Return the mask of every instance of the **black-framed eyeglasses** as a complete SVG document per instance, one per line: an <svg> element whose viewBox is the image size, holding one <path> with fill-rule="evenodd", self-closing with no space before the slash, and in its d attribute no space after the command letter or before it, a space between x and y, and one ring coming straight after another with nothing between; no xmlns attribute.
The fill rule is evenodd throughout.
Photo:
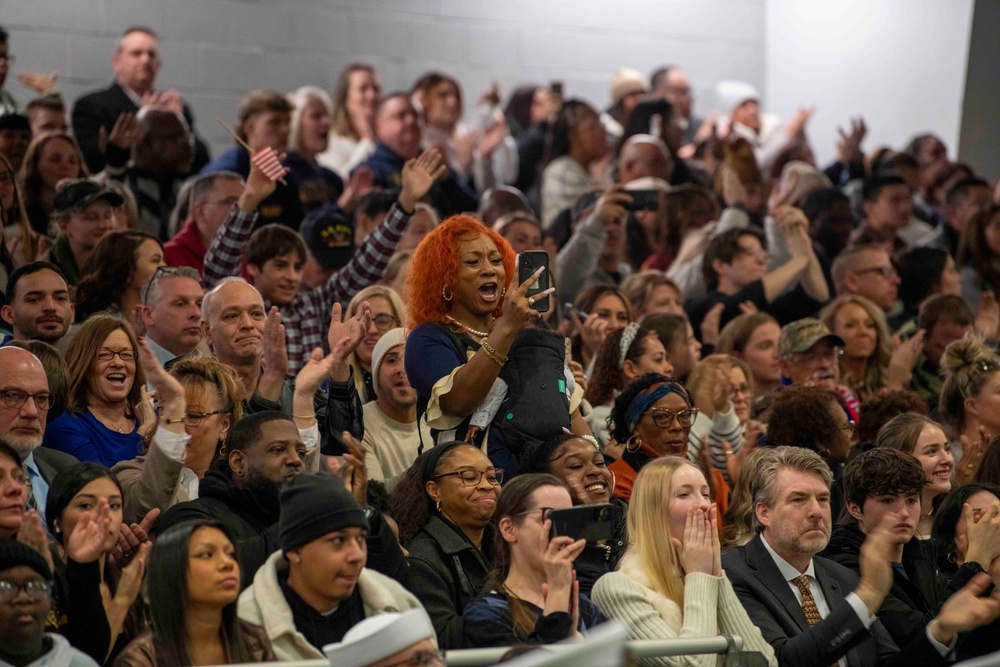
<svg viewBox="0 0 1000 667"><path fill-rule="evenodd" d="M550 518L550 515L554 508L546 507L538 507L515 514L511 515L513 517L518 517L525 516L531 514L535 512L541 512L541 519L543 523Z"/></svg>
<svg viewBox="0 0 1000 667"><path fill-rule="evenodd" d="M694 408L690 408L677 412L661 408L655 408L649 412L656 426L662 428L669 428L676 418L683 428L687 428L691 426L698 413L698 409Z"/></svg>
<svg viewBox="0 0 1000 667"><path fill-rule="evenodd" d="M745 395L749 396L752 392L748 383L743 383L738 385L732 385L731 392L731 398L734 399L739 395Z"/></svg>
<svg viewBox="0 0 1000 667"><path fill-rule="evenodd" d="M9 389L5 390L0 390L0 398L2 398L4 405L9 408L21 408L30 397L38 410L48 410L51 406L53 401L52 394L47 392L40 392L36 394L29 394L23 391L15 389Z"/></svg>
<svg viewBox="0 0 1000 667"><path fill-rule="evenodd" d="M185 414L183 421L185 425L195 427L199 426L208 417L214 415L225 414L229 412L228 410L217 410L215 411L205 413L190 411Z"/></svg>
<svg viewBox="0 0 1000 667"><path fill-rule="evenodd" d="M96 356L97 360L103 362L110 362L117 355L123 362L130 363L135 363L137 356L135 351L127 349L117 350L101 349Z"/></svg>
<svg viewBox="0 0 1000 667"><path fill-rule="evenodd" d="M383 333L399 326L399 319L391 314L383 313L373 317L372 320L378 330Z"/></svg>
<svg viewBox="0 0 1000 667"><path fill-rule="evenodd" d="M504 471L502 468L494 468L485 471L481 471L473 469L465 469L453 472L436 475L431 479L437 479L445 477L454 476L459 477L465 486L475 486L479 485L484 476L491 485L501 485Z"/></svg>
<svg viewBox="0 0 1000 667"><path fill-rule="evenodd" d="M409 659L391 664L385 667L430 667L436 665L445 665L445 651L440 649L433 651L418 651Z"/></svg>
<svg viewBox="0 0 1000 667"><path fill-rule="evenodd" d="M0 580L0 602L9 602L15 598L22 591L26 593L31 600L39 600L51 594L52 588L52 583L44 580L33 580L22 583L17 583L7 580Z"/></svg>

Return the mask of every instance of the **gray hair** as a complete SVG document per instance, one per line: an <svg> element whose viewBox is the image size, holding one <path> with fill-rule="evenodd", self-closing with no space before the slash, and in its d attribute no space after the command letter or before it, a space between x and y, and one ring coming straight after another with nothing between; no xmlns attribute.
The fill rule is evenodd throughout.
<svg viewBox="0 0 1000 667"><path fill-rule="evenodd" d="M201 277L196 269L187 266L177 267L171 267L165 266L157 269L145 284L142 293L142 305L149 305L157 302L162 297L162 289L161 285L163 281L172 278L183 277L192 279L200 285L201 281Z"/></svg>
<svg viewBox="0 0 1000 667"><path fill-rule="evenodd" d="M253 286L240 276L230 276L222 279L210 290L204 295L202 303L201 314L204 321L209 321L209 315L213 304L218 292L227 284L238 283L245 284L256 290Z"/></svg>
<svg viewBox="0 0 1000 667"><path fill-rule="evenodd" d="M761 504L770 508L775 507L778 498L777 475L783 469L789 469L796 472L811 473L820 477L828 490L832 487L833 475L829 467L816 452L801 447L781 446L773 449L773 454L761 461L754 471L757 478L757 486L754 495L754 526L759 531L762 527L756 514L756 507Z"/></svg>

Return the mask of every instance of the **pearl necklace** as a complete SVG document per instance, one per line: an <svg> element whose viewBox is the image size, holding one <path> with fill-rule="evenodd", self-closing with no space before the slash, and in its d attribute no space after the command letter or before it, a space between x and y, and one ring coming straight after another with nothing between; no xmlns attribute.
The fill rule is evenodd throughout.
<svg viewBox="0 0 1000 667"><path fill-rule="evenodd" d="M447 320L470 333L481 338L485 338L489 336L488 332L484 332L478 331L459 321L451 316L446 314L445 316Z"/></svg>

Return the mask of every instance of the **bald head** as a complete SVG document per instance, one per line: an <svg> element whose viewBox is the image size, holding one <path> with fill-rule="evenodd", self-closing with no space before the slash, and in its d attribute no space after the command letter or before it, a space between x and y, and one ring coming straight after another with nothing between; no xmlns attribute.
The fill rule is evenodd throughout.
<svg viewBox="0 0 1000 667"><path fill-rule="evenodd" d="M202 328L206 340L213 348L218 359L223 362L235 366L251 365L259 362L262 351L263 332L266 319L266 313L263 300L259 292L242 278L229 278L221 282L206 294L202 303Z"/></svg>
<svg viewBox="0 0 1000 667"><path fill-rule="evenodd" d="M669 182L673 172L673 161L664 143L658 138L652 135L641 134L630 137L622 147L619 157L619 182L624 184L642 177L653 177Z"/></svg>
<svg viewBox="0 0 1000 667"><path fill-rule="evenodd" d="M0 347L0 439L5 440L13 446L23 458L41 445L50 401L48 383L43 365L35 355L24 349L16 347Z"/></svg>

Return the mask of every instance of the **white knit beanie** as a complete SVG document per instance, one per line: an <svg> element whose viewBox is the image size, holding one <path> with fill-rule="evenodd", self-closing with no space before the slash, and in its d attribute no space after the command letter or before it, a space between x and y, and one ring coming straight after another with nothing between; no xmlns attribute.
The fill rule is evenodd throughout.
<svg viewBox="0 0 1000 667"><path fill-rule="evenodd" d="M406 338L404 328L398 327L383 334L375 346L372 355L372 370L373 384L377 392L378 382L379 368L384 355L392 348L405 343Z"/></svg>

